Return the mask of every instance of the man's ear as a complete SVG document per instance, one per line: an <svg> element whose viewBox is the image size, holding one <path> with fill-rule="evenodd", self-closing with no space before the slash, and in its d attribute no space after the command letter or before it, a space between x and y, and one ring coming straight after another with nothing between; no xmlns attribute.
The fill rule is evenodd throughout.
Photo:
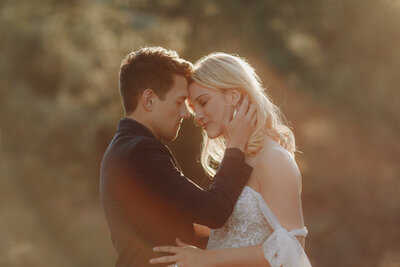
<svg viewBox="0 0 400 267"><path fill-rule="evenodd" d="M140 99L140 101L146 111L152 111L154 107L155 102L155 98L157 97L153 90L149 89L146 89L143 93Z"/></svg>
<svg viewBox="0 0 400 267"><path fill-rule="evenodd" d="M237 107L240 103L242 96L242 95L238 89L231 89L231 91L229 93L230 100L232 105L235 107Z"/></svg>

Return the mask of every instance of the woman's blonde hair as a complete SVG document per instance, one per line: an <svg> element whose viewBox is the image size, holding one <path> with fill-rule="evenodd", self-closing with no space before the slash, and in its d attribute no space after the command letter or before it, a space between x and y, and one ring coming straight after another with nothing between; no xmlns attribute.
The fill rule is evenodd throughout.
<svg viewBox="0 0 400 267"><path fill-rule="evenodd" d="M212 89L224 90L231 89L239 90L242 95L248 95L250 102L254 104L256 108L257 122L255 130L249 139L245 151L246 156L254 156L262 147L265 135L276 141L290 153L294 156L295 148L295 139L292 131L286 124L284 117L277 106L272 103L255 71L245 59L234 55L219 52L210 54L202 58L195 63L191 78L195 82ZM202 130L203 142L201 152L201 163L207 174L211 176L215 175L217 168L222 160L226 146L223 136L218 137L214 139L209 139L205 131Z"/></svg>

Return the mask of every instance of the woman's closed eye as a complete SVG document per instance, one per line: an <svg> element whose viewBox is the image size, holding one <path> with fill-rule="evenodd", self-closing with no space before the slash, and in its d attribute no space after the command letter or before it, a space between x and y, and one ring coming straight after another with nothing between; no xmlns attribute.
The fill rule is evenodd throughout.
<svg viewBox="0 0 400 267"><path fill-rule="evenodd" d="M200 106L205 106L207 104L208 100L203 100L205 101L201 101L200 104L199 102Z"/></svg>

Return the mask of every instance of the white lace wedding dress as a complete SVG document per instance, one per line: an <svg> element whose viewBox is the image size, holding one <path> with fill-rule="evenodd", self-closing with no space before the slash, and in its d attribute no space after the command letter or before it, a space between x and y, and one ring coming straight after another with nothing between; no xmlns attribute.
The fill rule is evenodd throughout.
<svg viewBox="0 0 400 267"><path fill-rule="evenodd" d="M263 244L263 251L266 259L272 267L312 267L302 247L295 236L307 236L307 231L306 227L300 229L288 230L283 228L268 206L261 195L249 186L245 186L234 208L233 213L222 228L211 230L210 236L207 247L208 250L228 248L235 248Z"/></svg>

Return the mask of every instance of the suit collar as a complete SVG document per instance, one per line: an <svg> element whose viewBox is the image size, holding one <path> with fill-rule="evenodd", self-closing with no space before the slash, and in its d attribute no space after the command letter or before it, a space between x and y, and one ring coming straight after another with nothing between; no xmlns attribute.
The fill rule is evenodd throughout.
<svg viewBox="0 0 400 267"><path fill-rule="evenodd" d="M158 139L147 127L137 121L130 118L125 117L120 120L118 125L117 132L126 131L132 132L136 135L144 136L155 139Z"/></svg>
<svg viewBox="0 0 400 267"><path fill-rule="evenodd" d="M144 136L158 140L162 145L162 146L165 150L170 155L179 171L183 172L182 171L178 163L169 148L164 144L145 126L137 121L130 118L124 117L119 122L117 130L117 133L127 131L136 135L140 136Z"/></svg>

